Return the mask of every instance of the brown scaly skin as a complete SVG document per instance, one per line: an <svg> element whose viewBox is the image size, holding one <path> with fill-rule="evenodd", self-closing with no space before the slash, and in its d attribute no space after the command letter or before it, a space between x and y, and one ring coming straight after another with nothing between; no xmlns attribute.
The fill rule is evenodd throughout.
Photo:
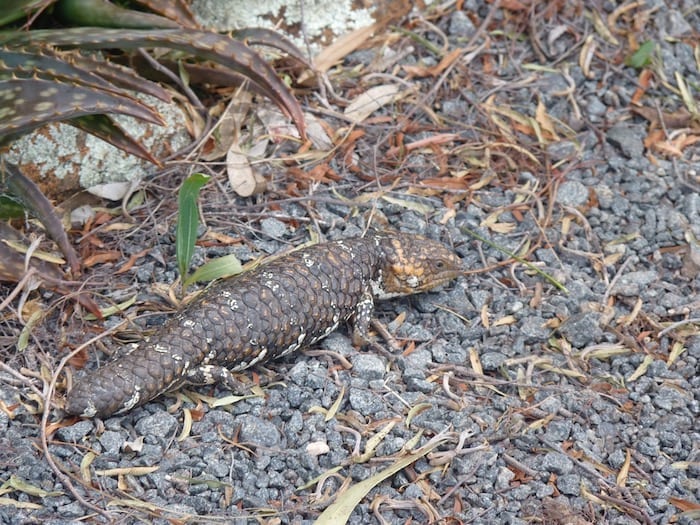
<svg viewBox="0 0 700 525"><path fill-rule="evenodd" d="M375 299L383 299L423 292L453 279L462 273L461 260L442 244L416 235L391 232L315 245L273 260L241 275L221 281L207 289L192 303L163 326L159 332L122 357L84 376L67 395L65 410L70 414L88 417L105 417L126 412L184 384L210 384L218 382L232 389L238 384L231 373L286 354L313 343L335 330L339 324L354 316L354 339L366 341Z"/></svg>

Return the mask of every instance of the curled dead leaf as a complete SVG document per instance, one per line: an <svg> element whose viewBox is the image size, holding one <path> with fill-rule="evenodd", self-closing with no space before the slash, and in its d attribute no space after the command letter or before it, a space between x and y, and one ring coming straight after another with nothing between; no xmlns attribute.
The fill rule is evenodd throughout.
<svg viewBox="0 0 700 525"><path fill-rule="evenodd" d="M267 184L265 180L252 166L247 155L243 152L239 144L233 143L229 149L226 156L227 174L232 188L240 197L246 197L263 192Z"/></svg>
<svg viewBox="0 0 700 525"><path fill-rule="evenodd" d="M384 85L376 86L369 89L360 95L347 106L344 113L347 118L356 123L362 122L378 109L386 105L394 102L404 97L407 92L401 90L400 86L396 84L386 84Z"/></svg>

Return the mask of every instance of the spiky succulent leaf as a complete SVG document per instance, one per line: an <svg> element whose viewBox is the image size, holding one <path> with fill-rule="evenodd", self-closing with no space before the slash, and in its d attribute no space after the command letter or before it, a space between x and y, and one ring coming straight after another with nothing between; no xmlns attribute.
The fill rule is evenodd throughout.
<svg viewBox="0 0 700 525"><path fill-rule="evenodd" d="M132 91L153 96L163 101L168 103L172 101L170 93L157 83L149 80L138 74L131 68L103 59L98 54L88 55L77 53L63 54L63 57L66 61L82 69L87 70L101 77L109 82L113 85Z"/></svg>
<svg viewBox="0 0 700 525"><path fill-rule="evenodd" d="M280 50L299 61L303 64L310 67L310 63L298 47L288 39L277 32L266 28L245 28L231 32L232 36L236 39L251 45L263 45L275 48Z"/></svg>
<svg viewBox="0 0 700 525"><path fill-rule="evenodd" d="M225 36L214 33L183 28L178 30L125 30L94 28L74 28L59 31L49 30L32 31L30 36L23 33L0 34L0 42L25 43L38 41L57 46L75 46L83 48L110 48L135 49L145 47L163 47L180 51L219 63L250 79L267 96L279 105L282 110L293 120L301 135L305 138L305 126L301 107L282 81L277 77L273 69L259 56L244 45Z"/></svg>
<svg viewBox="0 0 700 525"><path fill-rule="evenodd" d="M0 48L0 79L23 78L41 78L48 80L58 78L88 86L92 86L126 96L130 95L117 87L151 95L166 102L172 101L170 95L160 85L145 79L135 73L132 69L100 59L95 56L82 55L76 52L60 52L45 46L22 49Z"/></svg>
<svg viewBox="0 0 700 525"><path fill-rule="evenodd" d="M128 153L144 159L159 166L162 166L161 161L155 157L137 141L131 137L116 123L109 116L98 114L93 115L87 115L71 119L65 122L71 125L95 136Z"/></svg>
<svg viewBox="0 0 700 525"><path fill-rule="evenodd" d="M93 134L119 148L156 164L161 163L138 142L131 138L106 115L91 115L91 113L120 113L143 117L153 123L162 124L159 115L118 86L153 95L165 101L170 101L170 96L161 86L136 75L131 69L79 53L60 52L48 47L40 48L34 46L28 49L0 49L0 89L4 81L13 80L16 88L7 92L20 94L19 89L23 87L28 90L15 97L4 96L0 102L0 114L5 116L0 123L0 144L4 144L24 133L48 121L66 119L67 123ZM79 113L69 102L74 95L89 103L83 91L89 90L96 99L91 110L89 106L82 107L84 116L71 117ZM38 79L49 83L42 92L33 91ZM54 117L47 113L48 102L58 108ZM10 119L19 113L25 120L16 122Z"/></svg>
<svg viewBox="0 0 700 525"><path fill-rule="evenodd" d="M55 12L67 24L82 26L97 26L102 27L142 29L165 28L175 29L181 27L179 24L169 19L155 14L126 9L115 5L105 0L59 0L56 5Z"/></svg>
<svg viewBox="0 0 700 525"><path fill-rule="evenodd" d="M188 4L185 0L135 0L138 4L142 5L152 11L170 19L178 23L182 27L187 27L195 29L200 28Z"/></svg>
<svg viewBox="0 0 700 525"><path fill-rule="evenodd" d="M13 164L6 162L2 165L3 172L0 176L0 188L11 195L27 209L29 213L39 219L51 237L60 248L74 273L80 272L80 263L78 257L69 240L64 229L51 204L34 182L29 179Z"/></svg>
<svg viewBox="0 0 700 525"><path fill-rule="evenodd" d="M125 114L160 125L165 124L157 113L134 99L90 86L84 86L55 77L52 81L39 78L0 80L0 146L21 135L49 122L64 120L85 115L109 113Z"/></svg>

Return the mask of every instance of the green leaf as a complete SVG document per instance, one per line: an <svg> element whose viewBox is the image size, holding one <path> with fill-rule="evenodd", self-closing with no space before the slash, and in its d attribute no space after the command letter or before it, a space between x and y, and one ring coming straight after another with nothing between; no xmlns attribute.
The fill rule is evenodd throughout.
<svg viewBox="0 0 700 525"><path fill-rule="evenodd" d="M625 60L625 64L636 69L640 69L646 67L651 61L652 55L656 46L654 41L646 41L630 56Z"/></svg>
<svg viewBox="0 0 700 525"><path fill-rule="evenodd" d="M55 9L60 18L69 25L109 27L142 29L161 28L180 28L177 23L166 18L150 13L123 8L103 0L59 0Z"/></svg>
<svg viewBox="0 0 700 525"><path fill-rule="evenodd" d="M201 188L209 181L210 177L201 173L195 173L187 178L180 189L178 197L178 219L176 237L176 257L180 274L184 283L187 273L194 249L199 221L198 212L197 201Z"/></svg>
<svg viewBox="0 0 700 525"><path fill-rule="evenodd" d="M241 273L242 269L242 265L235 255L232 254L217 258L206 263L199 267L194 273L184 280L183 285L183 289L191 284L198 281L209 282L220 278L229 277Z"/></svg>
<svg viewBox="0 0 700 525"><path fill-rule="evenodd" d="M25 213L25 209L23 205L15 199L8 195L0 194L0 220L5 220L7 219L24 217Z"/></svg>
<svg viewBox="0 0 700 525"><path fill-rule="evenodd" d="M134 294L132 297L121 303L108 307L100 309L103 320L110 316L124 311L135 303L138 296ZM85 315L85 320L96 320L97 316L91 313Z"/></svg>
<svg viewBox="0 0 700 525"><path fill-rule="evenodd" d="M2 14L0 14L0 26L3 26L9 23L26 17L30 13L37 9L46 7L54 0L4 0L2 7Z"/></svg>

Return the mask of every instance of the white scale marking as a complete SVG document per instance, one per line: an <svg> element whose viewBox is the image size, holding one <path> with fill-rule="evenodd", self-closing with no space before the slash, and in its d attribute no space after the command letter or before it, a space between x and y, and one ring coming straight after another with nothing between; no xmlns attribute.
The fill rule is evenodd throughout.
<svg viewBox="0 0 700 525"><path fill-rule="evenodd" d="M141 397L140 388L139 386L135 386L133 395L122 404L122 408L118 412L122 412L130 410L137 405Z"/></svg>
<svg viewBox="0 0 700 525"><path fill-rule="evenodd" d="M258 354L258 355L253 358L247 366L246 368L251 367L257 364L263 360L264 360L267 354L267 348L263 347Z"/></svg>

